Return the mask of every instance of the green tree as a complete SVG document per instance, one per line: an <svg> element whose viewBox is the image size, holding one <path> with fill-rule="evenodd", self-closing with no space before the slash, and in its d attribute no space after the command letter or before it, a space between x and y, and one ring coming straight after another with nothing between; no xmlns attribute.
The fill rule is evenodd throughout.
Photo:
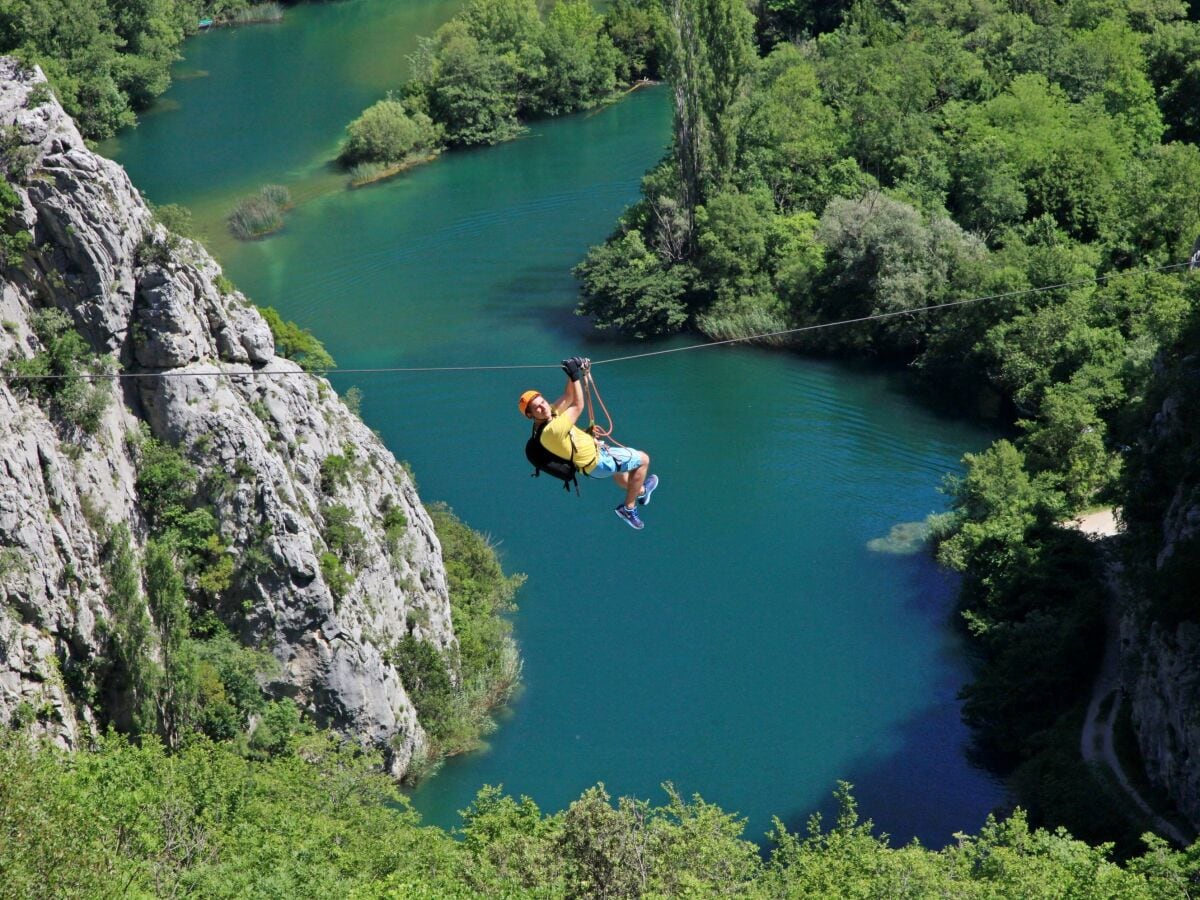
<svg viewBox="0 0 1200 900"><path fill-rule="evenodd" d="M945 111L948 139L962 151L951 155L951 173L955 181L953 212L964 211L980 203L986 208L979 223L988 228L1010 223L1023 212L1028 219L1048 213L1071 236L1087 241L1112 231L1118 208L1117 186L1132 157L1134 134L1130 127L1110 117L1097 102L1071 104L1065 94L1038 75L1017 76L1003 93L979 105L950 104ZM1023 185L1027 201L1022 205L1010 192L1013 177ZM996 172L991 176L980 169L991 166Z"/></svg>
<svg viewBox="0 0 1200 900"><path fill-rule="evenodd" d="M795 46L788 44L777 47L760 66L758 87L748 99L739 142L738 182L764 183L771 191L776 204L781 210L800 209L820 211L833 196L855 196L868 182L853 159L846 156L846 138L831 108L824 103L815 67Z"/></svg>
<svg viewBox="0 0 1200 900"><path fill-rule="evenodd" d="M1200 233L1200 191L1195 190L1200 181L1200 149L1191 143L1175 142L1152 148L1145 154L1129 162L1118 184L1120 214L1116 218L1107 240L1121 265L1163 265L1183 260L1191 256L1191 245Z"/></svg>
<svg viewBox="0 0 1200 900"><path fill-rule="evenodd" d="M672 86L674 102L674 153L679 172L683 205L690 226L694 226L695 208L703 202L708 184L722 185L732 174L736 145L739 105L756 60L752 43L752 16L739 0L665 0L666 30L664 73Z"/></svg>
<svg viewBox="0 0 1200 900"><path fill-rule="evenodd" d="M517 121L518 101L513 68L493 52L474 35L466 22L455 18L438 30L436 39L437 59L428 89L429 112L434 121L444 128L447 143L454 147L496 143L514 136L520 129Z"/></svg>
<svg viewBox="0 0 1200 900"><path fill-rule="evenodd" d="M104 679L104 706L111 722L124 731L138 735L155 733L157 727L155 701L162 674L153 657L154 646L152 626L141 591L139 568L127 527L123 524L111 529L104 547L104 568L109 587L106 603L110 618L101 626L108 642L106 675Z"/></svg>
<svg viewBox="0 0 1200 900"><path fill-rule="evenodd" d="M985 252L980 240L966 233L948 217L936 217L927 223L915 208L880 193L857 200L838 198L830 202L822 216L817 238L826 249L826 262L816 298L819 307L798 311L804 317L815 314L824 320L893 313L893 317L853 330L844 330L827 338L844 346L870 347L911 358L921 349L926 327L922 319L896 315L904 310L935 304L948 299L952 291L969 286L974 264Z"/></svg>
<svg viewBox="0 0 1200 900"><path fill-rule="evenodd" d="M183 579L177 568L174 553L168 542L152 539L147 545L144 562L146 598L157 629L163 676L157 698L158 718L163 738L168 747L177 747L191 726L196 714L195 708L198 690L196 663L189 640L191 625Z"/></svg>
<svg viewBox="0 0 1200 900"><path fill-rule="evenodd" d="M609 36L603 29L603 21L587 0L561 0L551 8L539 40L545 66L545 73L538 87L538 96L534 108L537 112L552 115L584 109L612 93L616 85L616 71L620 58Z"/></svg>
<svg viewBox="0 0 1200 900"><path fill-rule="evenodd" d="M338 158L345 167L364 162L396 163L417 152L426 152L437 146L439 139L438 130L428 116L421 112L408 114L403 103L389 97L370 106L346 128L347 137Z"/></svg>
<svg viewBox="0 0 1200 900"><path fill-rule="evenodd" d="M1063 83L1074 100L1084 101L1093 96L1099 98L1110 116L1133 131L1140 146L1147 147L1158 143L1164 128L1162 116L1156 103L1155 92L1147 73L1146 59L1142 51L1143 37L1118 18L1105 18L1090 30L1076 32L1067 54Z"/></svg>
<svg viewBox="0 0 1200 900"><path fill-rule="evenodd" d="M617 77L619 81L629 82L639 78L653 78L658 75L661 67L662 44L665 25L661 5L653 0L614 0L604 15L604 28L617 51Z"/></svg>
<svg viewBox="0 0 1200 900"><path fill-rule="evenodd" d="M1146 40L1145 51L1147 56L1149 76L1153 82L1166 126L1166 136L1170 141L1200 142L1200 114L1194 100L1200 90L1200 23L1194 21L1166 23L1157 28Z"/></svg>
<svg viewBox="0 0 1200 900"><path fill-rule="evenodd" d="M678 265L665 269L658 257L647 248L639 231L628 231L621 237L591 249L585 259L575 268L574 273L582 282L582 299L578 308L579 314L593 316L597 327L614 329L639 337L677 332L688 322L689 314L685 298L689 283L687 266Z"/></svg>

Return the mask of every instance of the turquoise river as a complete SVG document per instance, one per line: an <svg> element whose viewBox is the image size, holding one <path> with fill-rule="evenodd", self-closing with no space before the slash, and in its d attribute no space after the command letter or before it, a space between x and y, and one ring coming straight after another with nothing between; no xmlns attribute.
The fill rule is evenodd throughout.
<svg viewBox="0 0 1200 900"><path fill-rule="evenodd" d="M1001 783L970 764L957 695L970 667L953 625L954 581L923 554L884 553L870 542L946 506L938 483L991 437L979 428L938 417L906 394L903 376L750 348L701 348L606 365L596 371L622 442L647 450L662 481L638 534L617 521L613 486L586 481L578 498L530 476L521 450L528 432L515 401L525 388L560 389L557 360L576 353L602 359L690 346L686 340L646 345L598 339L573 312L577 289L569 271L590 245L603 239L669 141L669 96L662 88L639 91L601 112L538 124L522 139L490 149L450 154L395 180L351 192L328 164L347 121L406 77L406 55L458 7L443 0L349 0L290 8L283 24L212 32L189 41L173 87L141 124L100 149L120 161L151 202L187 204L232 279L258 304L274 306L321 337L342 368L549 364L546 369L335 376L337 388L361 387L364 418L415 471L423 499L442 500L497 544L507 569L528 574L514 622L524 658L524 685L484 750L452 760L411 795L429 822L450 826L483 784L497 784L555 811L600 780L613 792L662 802L664 781L748 818L746 836L760 841L776 815L794 829L829 803L839 778L852 782L864 813L895 840L944 846L958 830L975 830L1006 797ZM281 234L241 245L224 233L221 219L235 199L268 182L286 184L298 201Z"/></svg>

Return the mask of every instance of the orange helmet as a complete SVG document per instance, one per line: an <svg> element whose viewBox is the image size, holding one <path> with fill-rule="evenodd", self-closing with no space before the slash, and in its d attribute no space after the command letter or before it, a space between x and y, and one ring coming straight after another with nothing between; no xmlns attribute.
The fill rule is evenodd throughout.
<svg viewBox="0 0 1200 900"><path fill-rule="evenodd" d="M523 416L528 405L534 398L540 396L540 392L536 390L527 390L521 394L518 403L518 408Z"/></svg>

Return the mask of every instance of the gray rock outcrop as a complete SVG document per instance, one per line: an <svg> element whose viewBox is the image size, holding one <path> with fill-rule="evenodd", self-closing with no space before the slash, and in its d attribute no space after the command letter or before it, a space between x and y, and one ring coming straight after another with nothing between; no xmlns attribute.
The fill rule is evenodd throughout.
<svg viewBox="0 0 1200 900"><path fill-rule="evenodd" d="M53 416L11 381L0 381L0 659L0 720L16 720L65 747L75 747L96 729L97 710L76 682L106 651L113 588L102 556L109 524L129 522L135 549L144 546L149 530L138 503L136 461L128 436L146 426L154 437L181 448L200 474L223 539L237 551L237 631L245 642L268 647L280 664L270 691L292 697L320 723L386 751L390 771L401 775L427 739L388 652L406 633L446 650L455 642L440 544L409 476L371 431L343 404L327 383L275 354L273 336L257 310L220 278L220 268L200 245L168 234L119 166L92 153L37 73L7 58L0 61L0 155L20 204L3 225L8 235L29 231L32 246L5 266L0 294L0 354L7 360L28 358L43 349L32 327L38 310L61 309L93 349L112 358L114 368L147 376L99 383L109 400L97 428L88 434ZM348 578L332 587L322 568L330 507L346 510L363 537L344 566ZM322 464L333 455L347 459L351 475L332 486L322 479ZM251 548L261 565L242 565Z"/></svg>
<svg viewBox="0 0 1200 900"><path fill-rule="evenodd" d="M1128 527L1131 540L1127 570L1126 608L1121 623L1123 686L1129 697L1133 726L1146 774L1195 828L1200 829L1200 604L1200 588L1192 576L1200 538L1200 447L1196 442L1200 357L1164 354L1157 367L1156 379L1167 388L1137 449Z"/></svg>

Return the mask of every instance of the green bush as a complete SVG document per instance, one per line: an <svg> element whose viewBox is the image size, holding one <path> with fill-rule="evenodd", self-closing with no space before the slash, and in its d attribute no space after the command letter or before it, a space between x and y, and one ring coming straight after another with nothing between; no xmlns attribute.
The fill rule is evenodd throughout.
<svg viewBox="0 0 1200 900"><path fill-rule="evenodd" d="M362 530L353 523L353 511L344 504L330 504L321 508L324 521L322 536L328 546L344 562L350 563L358 561L365 547L365 536Z"/></svg>
<svg viewBox="0 0 1200 900"><path fill-rule="evenodd" d="M107 379L90 380L85 376L110 374L112 370L111 361L99 357L75 329L69 316L60 310L51 308L35 312L30 325L44 349L31 358L14 360L9 366L15 384L36 400L53 415L79 428L87 434L96 434L111 398L111 386Z"/></svg>
<svg viewBox="0 0 1200 900"><path fill-rule="evenodd" d="M11 233L7 229L8 220L20 209L20 200L16 192L6 179L0 182L0 269L17 265L32 244L32 235L28 230L20 229Z"/></svg>
<svg viewBox="0 0 1200 900"><path fill-rule="evenodd" d="M283 214L291 205L291 196L287 188L279 185L265 185L254 195L238 202L227 217L227 224L234 236L242 240L254 240L278 230L283 227Z"/></svg>
<svg viewBox="0 0 1200 900"><path fill-rule="evenodd" d="M343 166L350 167L362 163L394 164L404 160L413 153L426 152L435 148L439 142L438 130L428 116L420 112L409 115L402 102L389 97L374 104L346 127L347 138L338 157Z"/></svg>
<svg viewBox="0 0 1200 900"><path fill-rule="evenodd" d="M162 205L150 205L155 219L173 234L181 237L196 240L198 236L191 211L185 206L178 204L166 204Z"/></svg>
<svg viewBox="0 0 1200 900"><path fill-rule="evenodd" d="M353 458L353 447L346 446L347 454L331 454L322 461L320 469L321 488L324 493L332 495L340 488L348 487L350 481L350 477L354 470Z"/></svg>
<svg viewBox="0 0 1200 900"><path fill-rule="evenodd" d="M162 530L177 527L187 512L197 487L198 477L196 470L176 447L156 439L150 434L148 426L144 425L135 437L134 447L138 462L135 484L140 504L152 528Z"/></svg>
<svg viewBox="0 0 1200 900"><path fill-rule="evenodd" d="M296 361L307 371L322 371L335 368L336 364L321 342L307 329L303 329L294 322L284 321L277 311L271 307L263 307L258 310L271 329L277 350L286 358Z"/></svg>
<svg viewBox="0 0 1200 900"><path fill-rule="evenodd" d="M382 508L384 533L390 550L393 554L398 552L400 543L407 532L408 521L404 512L389 495L384 500Z"/></svg>
<svg viewBox="0 0 1200 900"><path fill-rule="evenodd" d="M319 557L319 564L322 577L329 588L332 595L335 599L343 599L353 583L353 577L346 568L337 554L331 551L323 551Z"/></svg>

